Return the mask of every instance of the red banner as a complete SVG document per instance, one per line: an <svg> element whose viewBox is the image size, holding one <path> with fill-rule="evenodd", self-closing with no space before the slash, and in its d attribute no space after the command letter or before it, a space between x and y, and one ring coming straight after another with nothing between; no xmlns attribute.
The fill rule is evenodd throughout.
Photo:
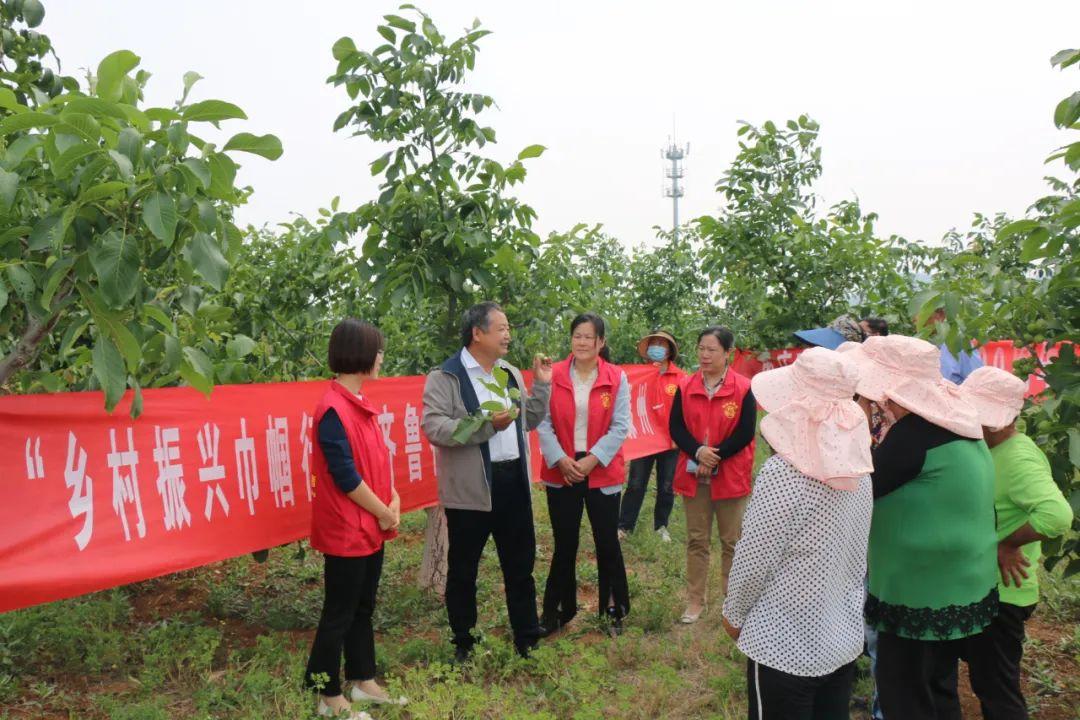
<svg viewBox="0 0 1080 720"><path fill-rule="evenodd" d="M202 565L307 537L310 522L312 411L325 390L326 381L215 387L209 400L189 387L144 390L145 413L134 422L127 414L127 400L111 415L105 413L100 392L0 397L0 430L7 449L0 457L4 502L0 506L0 612L112 587ZM385 378L365 385L365 395L382 411L379 421L393 458L394 481L406 511L426 507L438 501L433 450L420 429L422 377ZM668 449L671 441L650 404L644 381L656 370L650 365L625 366L631 385L632 428L623 449L628 460ZM732 366L747 375L792 362L800 350L788 349L759 354L740 351ZM989 364L1007 367L1022 354L1009 343L990 343L983 351ZM541 462L534 434L532 441L534 463Z"/></svg>

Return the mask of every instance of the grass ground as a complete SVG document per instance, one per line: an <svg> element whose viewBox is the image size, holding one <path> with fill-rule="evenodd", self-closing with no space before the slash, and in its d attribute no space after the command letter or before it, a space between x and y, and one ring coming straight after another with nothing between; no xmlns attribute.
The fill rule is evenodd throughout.
<svg viewBox="0 0 1080 720"><path fill-rule="evenodd" d="M298 687L321 603L321 557L293 546L272 550L268 562L259 564L246 557L81 598L0 615L0 720L62 718L132 720L187 718L303 719L313 717L313 702ZM665 544L651 531L652 485L637 532L623 545L634 606L625 635L612 641L592 618L596 607L596 575L590 533L584 531L578 568L581 602L587 607L563 634L541 646L530 661L519 660L509 643L500 576L492 544L481 563L480 628L485 637L472 663L464 669L453 668L444 609L439 601L416 588L416 575L422 552L423 512L405 517L402 537L389 545L376 617L380 674L393 693L410 697L408 707L373 711L377 720L416 718L475 720L655 718L720 719L745 717L744 659L722 631L715 604L697 625L681 627L685 527L678 503L672 519L673 544ZM1024 665L1027 694L1036 720L1077 720L1080 716L1080 598L1077 585L1046 577L1045 600L1031 623ZM551 552L551 537L542 493L533 494L538 540L537 582L542 589ZM856 686L852 717L862 719L871 682L863 673ZM718 598L718 559L715 551L710 597ZM968 692L966 708L977 708Z"/></svg>

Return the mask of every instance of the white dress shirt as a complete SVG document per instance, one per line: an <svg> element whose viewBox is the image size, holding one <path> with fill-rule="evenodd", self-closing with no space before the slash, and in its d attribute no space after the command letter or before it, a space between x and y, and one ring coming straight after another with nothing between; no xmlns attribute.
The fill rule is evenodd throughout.
<svg viewBox="0 0 1080 720"><path fill-rule="evenodd" d="M461 360L469 376L478 400L480 404L490 401L498 402L509 408L507 401L495 395L483 385L481 381L496 383L493 375L486 372L466 348L461 350ZM519 450L516 423L511 423L507 428L496 433L488 442L490 457L491 462L502 462L519 459Z"/></svg>

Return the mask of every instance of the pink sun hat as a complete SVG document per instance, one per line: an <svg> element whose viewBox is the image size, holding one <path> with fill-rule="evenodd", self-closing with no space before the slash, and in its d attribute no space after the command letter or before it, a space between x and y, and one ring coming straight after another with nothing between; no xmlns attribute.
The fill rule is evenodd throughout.
<svg viewBox="0 0 1080 720"><path fill-rule="evenodd" d="M1023 407L1028 384L1007 371L991 366L983 366L972 372L960 387L961 394L976 411L981 425L996 430L1012 425Z"/></svg>
<svg viewBox="0 0 1080 720"><path fill-rule="evenodd" d="M851 491L857 489L860 478L873 470L870 448L871 440L866 415L853 399L858 381L858 368L841 353L815 346L802 352L792 365L756 374L751 382L755 400L769 413L761 420L760 431L775 452L804 474L837 489Z"/></svg>
<svg viewBox="0 0 1080 720"><path fill-rule="evenodd" d="M860 345L847 350L843 355L853 361L859 369L858 394L881 405L887 398L931 423L967 438L982 439L982 427L975 410L964 398L958 386L942 377L940 369L940 349L928 342L918 338L892 334L888 336L872 336Z"/></svg>

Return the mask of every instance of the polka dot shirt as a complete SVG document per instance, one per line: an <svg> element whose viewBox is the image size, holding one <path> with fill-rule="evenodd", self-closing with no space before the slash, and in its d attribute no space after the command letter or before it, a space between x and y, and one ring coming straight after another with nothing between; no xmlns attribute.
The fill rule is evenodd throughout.
<svg viewBox="0 0 1080 720"><path fill-rule="evenodd" d="M795 676L814 677L826 675L857 658L862 652L867 547L873 506L871 477L863 476L855 492L836 490L801 473L776 454L764 463L756 479L730 573L728 594L723 605L723 614L733 626L741 628L738 648L751 659L769 667Z"/></svg>

